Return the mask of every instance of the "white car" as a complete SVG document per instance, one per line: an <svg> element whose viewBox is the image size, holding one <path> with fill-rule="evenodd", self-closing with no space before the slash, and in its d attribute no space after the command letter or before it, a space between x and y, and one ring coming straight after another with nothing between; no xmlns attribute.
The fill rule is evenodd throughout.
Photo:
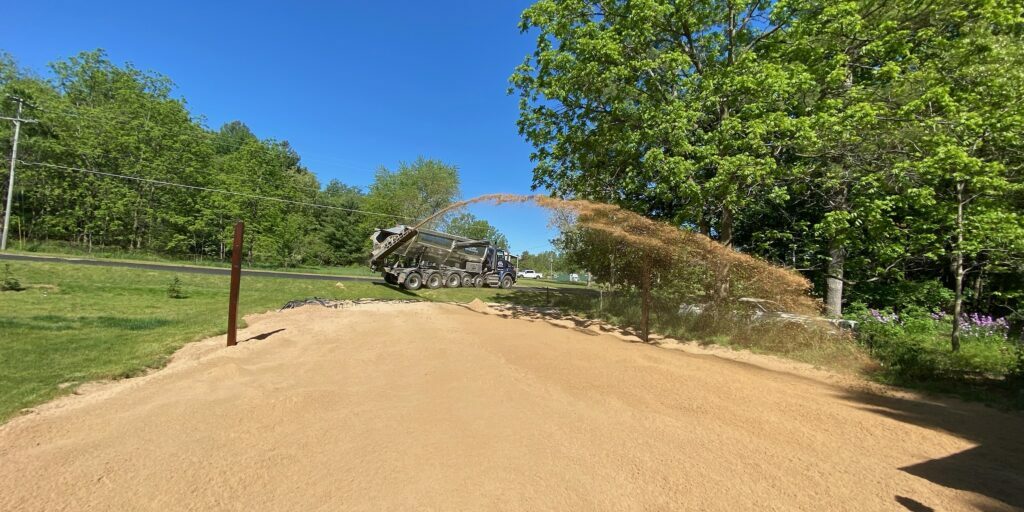
<svg viewBox="0 0 1024 512"><path fill-rule="evenodd" d="M544 278L542 274L535 271L535 270L528 269L524 270L518 272L518 277L523 278L537 279Z"/></svg>

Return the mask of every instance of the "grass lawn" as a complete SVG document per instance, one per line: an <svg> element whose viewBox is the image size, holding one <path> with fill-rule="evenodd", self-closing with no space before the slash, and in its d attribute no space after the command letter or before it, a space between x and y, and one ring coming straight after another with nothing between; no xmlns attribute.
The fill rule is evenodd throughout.
<svg viewBox="0 0 1024 512"><path fill-rule="evenodd" d="M120 249L99 249L88 251L78 246L64 243L52 242L48 243L35 243L30 246L16 243L13 248L9 249L9 253L34 256L71 257L90 259L129 262L139 262L174 265L184 265L201 267L230 268L230 261L185 259L168 257L146 251L127 251ZM293 272L348 276L378 277L379 273L373 272L365 265L335 266L309 266L287 267L264 265L246 265L243 261L243 268L257 270L270 270L280 272Z"/></svg>
<svg viewBox="0 0 1024 512"><path fill-rule="evenodd" d="M229 277L155 271L30 262L11 262L10 270L26 289L19 292L0 292L0 423L24 409L72 391L76 384L92 380L127 377L164 364L172 353L186 343L225 332ZM286 301L316 296L331 299L378 298L467 302L477 297L491 302L511 292L489 288L423 290L413 293L374 283L296 280L260 277L242 277L240 311L242 315L280 308ZM176 274L180 280L186 299L168 299L167 289Z"/></svg>

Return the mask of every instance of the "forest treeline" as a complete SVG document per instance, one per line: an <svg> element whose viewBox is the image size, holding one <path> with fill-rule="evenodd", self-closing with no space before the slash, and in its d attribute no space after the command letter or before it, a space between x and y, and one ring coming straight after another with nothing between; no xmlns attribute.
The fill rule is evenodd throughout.
<svg viewBox="0 0 1024 512"><path fill-rule="evenodd" d="M279 266L356 264L365 262L370 234L375 227L416 221L438 210L460 197L458 170L452 165L423 157L392 170L381 168L366 191L336 180L322 183L287 142L259 138L241 120L228 123L217 129L208 129L181 99L172 97L173 84L167 77L112 63L102 51L89 51L51 65L47 78L18 67L12 55L0 55L0 109L7 118L17 115L17 100L23 100L22 117L38 121L22 124L10 235L13 242L26 246L48 241L70 243L86 250L95 247L154 252L174 257L220 260L228 258L234 221L246 222L245 257L248 263ZM445 218L445 228L462 235L508 241L487 222L464 213ZM0 148L6 164L11 153L12 123L0 123ZM169 186L160 181L189 187Z"/></svg>
<svg viewBox="0 0 1024 512"><path fill-rule="evenodd" d="M910 1L856 0L716 0L584 1L540 0L523 12L521 29L536 40L536 49L512 75L512 90L521 96L520 132L534 145L534 185L564 197L603 200L707 235L723 243L808 275L831 315L840 316L849 305L899 312L911 310L962 317L969 312L1010 318L1021 309L1024 286L1024 37L1024 4L1019 1L958 0ZM954 350L962 322L952 322Z"/></svg>

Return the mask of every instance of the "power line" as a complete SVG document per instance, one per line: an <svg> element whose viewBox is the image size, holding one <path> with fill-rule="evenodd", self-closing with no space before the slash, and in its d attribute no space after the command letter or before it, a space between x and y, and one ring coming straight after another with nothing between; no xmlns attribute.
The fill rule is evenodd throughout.
<svg viewBox="0 0 1024 512"><path fill-rule="evenodd" d="M80 118L107 118L97 120L106 122L123 121L141 122L155 124L153 121L106 111L86 112L80 107L65 106L49 107L42 107L30 105L26 101L26 105L41 111L55 113ZM312 158L321 161L327 161L337 166L351 171L362 172L368 170L363 167L347 162L332 158ZM276 156L281 155L277 150L264 146L263 141L257 137L256 139L260 144L251 148ZM246 145L224 141L210 140L211 143L240 149ZM217 132L209 131L211 135ZM302 157L296 149L296 154Z"/></svg>
<svg viewBox="0 0 1024 512"><path fill-rule="evenodd" d="M149 124L157 124L153 121L104 111L86 113L78 108L62 106L51 108L44 108L26 103L26 105L40 111L106 123L118 121L141 122ZM204 131L207 136L205 142L237 149L249 149L258 151L272 157L279 157L284 155L282 148L269 147L266 142L258 138L254 138L256 144L252 145L233 143L225 141L214 140L215 133ZM319 193L323 192L323 188L294 184L293 187ZM348 164L341 164L343 168L347 167L347 171L363 172L365 169ZM57 145L56 147L74 151L74 149ZM301 161L302 156L292 148ZM319 178L311 172L317 180L319 183ZM335 159L334 163L342 163ZM360 190L367 187L359 186Z"/></svg>
<svg viewBox="0 0 1024 512"><path fill-rule="evenodd" d="M104 176L150 183L163 186L169 186L232 195L254 199L259 199L303 206L337 210L361 214L395 218L403 220L416 220L410 218L397 215L313 203L298 201L287 199L212 188L171 182L94 170L60 165L48 163L17 160L19 164L51 168L66 171L74 171Z"/></svg>
<svg viewBox="0 0 1024 512"><path fill-rule="evenodd" d="M89 158L86 154L73 148L59 144L54 143L52 139L44 139L40 141L34 141L30 139L25 141L27 145L31 148L35 142L39 142L48 149L53 149L62 150L77 154L81 158ZM287 186L298 191L311 191L317 194L325 193L325 188L304 185L294 182L290 182ZM149 162L139 166L169 172L178 172L183 169L175 168L160 162ZM264 184L267 183L263 177L256 177L257 183Z"/></svg>

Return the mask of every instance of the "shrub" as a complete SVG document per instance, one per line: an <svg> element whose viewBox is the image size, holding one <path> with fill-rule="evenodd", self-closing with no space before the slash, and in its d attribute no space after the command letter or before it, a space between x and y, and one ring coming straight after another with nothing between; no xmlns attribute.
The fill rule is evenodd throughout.
<svg viewBox="0 0 1024 512"><path fill-rule="evenodd" d="M861 286L856 287L851 296L864 299L878 307L898 310L901 314L903 309L912 306L934 311L946 308L953 302L953 292L937 280L930 280L918 281L906 280L895 283L882 282L870 283L865 283Z"/></svg>
<svg viewBox="0 0 1024 512"><path fill-rule="evenodd" d="M182 289L182 283L178 276L174 276L173 280L169 285L167 291L167 297L174 299L182 299L186 297Z"/></svg>
<svg viewBox="0 0 1024 512"><path fill-rule="evenodd" d="M851 308L851 316L860 322L857 338L883 366L887 375L898 380L926 381L930 380L990 377L1000 378L1009 376L1016 370L1018 354L1014 343L1007 339L1007 321L977 314L963 315L960 321L963 334L960 352L952 352L948 343L954 319L940 312L929 312L919 307L908 307L900 314L888 311L870 309L859 305Z"/></svg>
<svg viewBox="0 0 1024 512"><path fill-rule="evenodd" d="M3 278L0 282L0 291L20 291L24 289L20 282L12 273L9 264L5 264L4 269Z"/></svg>

